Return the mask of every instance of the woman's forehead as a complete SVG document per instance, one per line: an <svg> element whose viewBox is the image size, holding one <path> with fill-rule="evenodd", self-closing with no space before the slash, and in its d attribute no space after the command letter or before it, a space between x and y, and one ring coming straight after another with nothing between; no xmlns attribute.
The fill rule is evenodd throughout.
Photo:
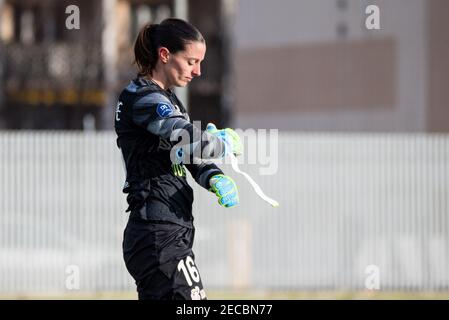
<svg viewBox="0 0 449 320"><path fill-rule="evenodd" d="M206 46L204 42L194 41L196 42L190 42L186 43L185 48L184 52L183 50L184 55L188 58L196 59L201 61L205 59L204 58L206 50Z"/></svg>

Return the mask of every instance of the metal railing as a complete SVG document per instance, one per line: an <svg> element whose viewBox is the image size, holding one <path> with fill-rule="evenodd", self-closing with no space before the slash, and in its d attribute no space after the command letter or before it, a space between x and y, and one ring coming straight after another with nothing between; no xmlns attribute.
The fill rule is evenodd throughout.
<svg viewBox="0 0 449 320"><path fill-rule="evenodd" d="M242 164L241 168L251 174L267 194L280 201L280 208L274 209L258 198L245 179L233 172L229 165L222 165L223 170L234 178L239 188L241 203L237 208L225 209L218 206L215 196L193 183L195 194L194 211L196 231L194 250L205 288L282 289L298 290L317 289L354 290L366 289L395 290L448 290L449 283L449 136L422 134L371 134L279 133L277 173L270 175L259 175L259 164ZM127 221L125 196L121 191L124 180L121 156L116 146L114 133L16 132L2 132L0 138L0 291L4 293L134 290L133 281L127 272L121 254L122 233Z"/></svg>

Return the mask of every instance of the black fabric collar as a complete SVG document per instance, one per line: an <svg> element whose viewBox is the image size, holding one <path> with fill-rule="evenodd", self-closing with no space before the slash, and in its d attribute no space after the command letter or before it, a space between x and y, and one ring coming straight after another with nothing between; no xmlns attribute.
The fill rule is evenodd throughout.
<svg viewBox="0 0 449 320"><path fill-rule="evenodd" d="M156 86L159 90L164 91L171 95L172 93L173 95L173 91L169 88L165 90L162 88L154 81L153 80L142 77L135 79L137 80L139 85L144 86Z"/></svg>

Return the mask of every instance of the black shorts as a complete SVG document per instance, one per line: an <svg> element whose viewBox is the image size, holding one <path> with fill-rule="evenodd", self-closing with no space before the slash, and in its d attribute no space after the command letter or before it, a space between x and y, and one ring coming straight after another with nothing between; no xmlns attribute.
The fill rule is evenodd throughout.
<svg viewBox="0 0 449 320"><path fill-rule="evenodd" d="M199 273L194 261L194 255L192 249L195 230L172 223L138 220L130 218L124 232L123 247L123 255L127 269L136 282L139 300L205 300L206 296Z"/></svg>

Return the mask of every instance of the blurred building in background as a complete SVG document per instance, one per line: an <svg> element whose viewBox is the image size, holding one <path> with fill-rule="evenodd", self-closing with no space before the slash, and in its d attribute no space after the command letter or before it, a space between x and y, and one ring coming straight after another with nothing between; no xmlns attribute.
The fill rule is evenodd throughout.
<svg viewBox="0 0 449 320"><path fill-rule="evenodd" d="M83 120L89 122L92 127L104 104L104 67L102 63L102 43L101 2L93 1L79 1L81 29L77 30L66 29L66 8L72 1L2 1L1 17L2 61L2 87L1 126L5 129L69 129L82 128Z"/></svg>
<svg viewBox="0 0 449 320"><path fill-rule="evenodd" d="M235 43L235 126L245 128L278 128L287 130L342 131L387 131L416 132L449 131L449 83L448 79L449 69L449 18L449 0L335 0L331 1L297 0L240 0L234 24ZM364 12L369 5L377 5L380 11L380 30L368 30L364 24L368 15Z"/></svg>
<svg viewBox="0 0 449 320"><path fill-rule="evenodd" d="M0 129L111 129L113 124L113 113L119 91L137 74L133 64L133 44L140 27L148 22L158 23L164 19L173 16L191 20L202 32L208 44L207 60L203 64L203 77L192 84L189 90L178 90L183 101L190 100L195 107L190 109L195 119L205 122L220 119L219 124L224 125L227 121L226 105L224 79L229 78L227 38L224 34L225 17L221 12L221 1L153 0L109 0L95 1L79 0L75 1L61 0L36 1L32 0L0 0L1 71L0 112ZM66 21L72 22L70 5L78 6L80 20L79 29L68 29Z"/></svg>
<svg viewBox="0 0 449 320"><path fill-rule="evenodd" d="M109 0L96 1L77 0L0 0L0 89L0 129L111 129L114 107L118 93L135 74L132 46L140 26L149 21L156 23L171 16L187 19L200 29L207 41L207 54L202 66L202 76L191 83L188 89L179 89L178 93L189 108L192 119L244 128L277 128L283 130L344 131L387 131L416 132L449 131L448 87L449 21L445 15L449 8L449 2L444 0L336 0L324 1L302 0ZM368 5L378 5L380 12L380 30L367 30L365 22L369 15L365 11ZM77 5L80 11L80 29L66 29L66 7Z"/></svg>

